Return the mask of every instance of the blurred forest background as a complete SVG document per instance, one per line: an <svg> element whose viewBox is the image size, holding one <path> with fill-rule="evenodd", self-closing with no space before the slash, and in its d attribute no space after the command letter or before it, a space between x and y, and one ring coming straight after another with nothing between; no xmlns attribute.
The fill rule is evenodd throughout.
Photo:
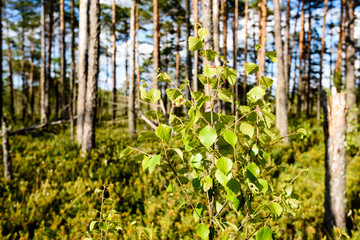
<svg viewBox="0 0 360 240"><path fill-rule="evenodd" d="M141 79L163 92L169 87L167 83L158 81L157 70L166 71L180 85L188 81L194 91L203 91L197 75L203 71L204 64L197 53L188 51L187 38L196 34L194 20L210 31L211 46L228 61L227 65L237 70L237 82L232 89L236 101L246 105L246 92L256 84L256 76L246 76L244 67L247 62L258 63L261 73L273 79L274 84L266 97L274 103L277 116L287 116L284 123L275 125L282 136L303 127L307 134L302 140L280 142L270 149L274 163L286 170L282 174L274 173L272 185L295 177L297 169L310 169L296 180L296 187L302 204L295 217L289 216L271 224L277 233L276 239L325 239L327 225L346 229L351 239L360 239L360 145L358 111L360 100L360 2L356 0L121 0L1 0L0 54L0 117L2 121L2 155L0 191L0 239L81 239L91 221L97 218L102 205L100 197L92 193L107 184L106 197L113 199L110 207L118 212L116 220L121 228L112 237L116 239L137 239L142 228L151 231L154 239L195 239L192 211L181 207L184 198L180 193L166 194L166 181L170 174L163 170L148 174L143 171L140 163L131 157L120 158L121 152L128 144L154 153L162 147L150 141L137 141L137 133L156 128L156 123L146 111L152 108L137 96ZM328 165L325 154L329 137L338 138L327 131L322 105L330 95L331 87L345 94L346 106L346 137L340 143L346 151L340 162L346 170L346 189L338 189L339 195L346 194L341 222L326 220L326 181ZM278 63L260 60L256 47L261 42L268 51L278 51ZM165 117L176 110L164 93L160 108ZM233 104L219 101L218 108L229 114L237 114ZM280 4L280 8L275 12L274 4ZM276 26L281 26L280 31L276 32Z"/></svg>

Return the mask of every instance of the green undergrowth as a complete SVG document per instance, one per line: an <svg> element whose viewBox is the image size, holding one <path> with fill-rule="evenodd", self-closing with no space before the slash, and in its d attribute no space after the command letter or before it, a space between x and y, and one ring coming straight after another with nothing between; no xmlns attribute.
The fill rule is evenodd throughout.
<svg viewBox="0 0 360 240"><path fill-rule="evenodd" d="M57 132L40 134L35 136L12 136L10 140L13 163L14 180L6 182L2 178L0 184L0 239L82 239L92 221L99 220L99 213L101 206L101 198L93 192L106 185L105 197L111 199L105 208L112 209L116 212L114 219L119 227L117 231L109 235L107 239L146 239L146 235L156 239L196 239L193 225L194 219L190 210L182 205L185 199L181 194L175 191L169 196L166 183L171 177L167 170L160 168L151 174L144 173L140 164L130 157L119 160L120 152L129 145L155 153L160 151L161 146L148 141L130 141L125 126L97 128L97 147L88 158L80 158L80 148L70 141L68 129L61 129ZM281 188L280 183L291 179L299 173L299 169L310 169L307 173L301 175L295 180L296 189L302 205L295 217L288 216L271 224L277 232L276 239L322 239L325 234L322 229L324 193L324 148L322 128L316 127L316 122L308 121L301 124L293 122L294 130L300 127L307 129L307 135L301 140L290 141L290 145L278 144L271 148L272 161L284 168L282 173L274 171L272 185L276 188ZM356 145L350 145L349 150L347 173L347 206L348 226L354 239L359 239L360 205L360 159ZM232 221L240 217L224 210L227 220ZM0 168L2 176L3 168L2 163Z"/></svg>

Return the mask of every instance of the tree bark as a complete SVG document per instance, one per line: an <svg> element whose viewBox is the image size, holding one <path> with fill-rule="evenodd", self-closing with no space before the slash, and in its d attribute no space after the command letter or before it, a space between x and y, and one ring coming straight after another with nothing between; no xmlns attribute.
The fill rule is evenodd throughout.
<svg viewBox="0 0 360 240"><path fill-rule="evenodd" d="M257 76L258 81L260 81L260 77L265 75L265 57L264 57L266 46L266 35L267 15L267 10L266 3L267 5L267 0L259 0L259 5L258 3L259 11L259 42L262 46L262 47L258 53L257 57L258 61L258 65L260 66L260 70L258 71Z"/></svg>
<svg viewBox="0 0 360 240"><path fill-rule="evenodd" d="M12 162L10 152L10 148L8 136L8 130L7 121L5 117L2 117L2 140L3 154L4 172L4 178L7 180L11 180L12 178Z"/></svg>
<svg viewBox="0 0 360 240"><path fill-rule="evenodd" d="M206 49L213 49L213 34L212 15L212 0L202 0L203 18L203 28L206 28L209 32L209 36L204 40ZM210 96L211 92L209 89L209 87L207 83L206 85L205 83L204 88L205 95ZM207 111L211 104L209 101L208 101L204 103L204 107L206 111ZM207 63L206 59L205 61L205 65Z"/></svg>
<svg viewBox="0 0 360 240"><path fill-rule="evenodd" d="M130 52L130 69L129 86L128 117L129 131L131 137L136 131L135 107L135 27L136 3L137 5L136 0L132 0L131 2L130 27L130 45L131 43ZM155 53L155 45L154 47L154 55ZM155 40L155 34L154 36L154 42ZM157 85L157 78L156 80L156 85ZM152 86L155 88L156 86ZM157 73L157 71L154 72Z"/></svg>
<svg viewBox="0 0 360 240"><path fill-rule="evenodd" d="M285 35L284 44L284 73L286 85L286 94L288 98L289 92L290 72L290 62L291 60L289 54L289 50L290 30L290 17L291 19L290 10L290 0L287 0L286 15Z"/></svg>
<svg viewBox="0 0 360 240"><path fill-rule="evenodd" d="M354 23L355 19L354 12L354 0L347 0L346 4L347 14L347 32L345 42L346 40L346 48L345 52L346 56L346 71L345 75L346 83L346 99L348 108L347 123L347 132L350 133L357 127L357 123L356 98L356 89L355 66L355 59L356 61L355 52Z"/></svg>
<svg viewBox="0 0 360 240"><path fill-rule="evenodd" d="M304 78L303 80L304 75L303 58L304 38L305 15L305 2L306 1L302 0L302 4L301 21L301 28L299 36L299 67L300 71L298 85L298 96L297 113L297 117L301 116L302 109L302 105L304 100Z"/></svg>
<svg viewBox="0 0 360 240"><path fill-rule="evenodd" d="M306 100L306 114L308 118L310 115L310 103L311 81L311 70L312 66L311 61L311 48L312 32L311 27L312 17L312 13L313 9L311 7L311 2L309 2L308 19L308 32L307 51L307 59L308 63L307 78Z"/></svg>
<svg viewBox="0 0 360 240"><path fill-rule="evenodd" d="M74 138L74 122L75 110L76 90L75 84L76 80L75 59L75 24L74 19L75 21L74 10L74 0L71 0L71 11L70 15L71 33L71 47L70 45L71 53L71 60L70 87L70 106L69 110L70 116L70 131L71 139L73 142Z"/></svg>
<svg viewBox="0 0 360 240"><path fill-rule="evenodd" d="M81 144L83 137L83 131L85 108L86 85L87 79L87 57L88 29L88 0L81 0L79 6L79 44L78 42L79 47L78 52L78 88L77 111L77 128L76 137L79 144Z"/></svg>
<svg viewBox="0 0 360 240"><path fill-rule="evenodd" d="M324 3L323 23L322 30L321 44L320 61L320 74L318 86L317 110L317 120L318 124L320 121L321 109L321 95L322 85L323 67L323 62L325 47L325 39L326 21L326 16L328 8L328 0L325 0Z"/></svg>
<svg viewBox="0 0 360 240"><path fill-rule="evenodd" d="M337 93L336 89L334 86L331 90L330 103L330 113L328 117L329 122L328 125L329 126L328 133L325 133L326 138L325 139L327 145L326 152L327 150L326 156L329 159L325 159L326 174L325 185L325 217L324 215L325 226L328 230L332 230L332 227L335 226L341 229L345 229L346 225L346 218L345 214L346 204L346 179L345 175L346 165L346 141L345 137L346 129L346 108L345 93Z"/></svg>
<svg viewBox="0 0 360 240"><path fill-rule="evenodd" d="M248 0L245 0L245 31L244 50L244 65L243 84L243 93L242 104L246 104L247 83L247 75L245 70L245 66L247 62L247 56L248 40L247 42L248 36L248 26L249 10L249 6Z"/></svg>
<svg viewBox="0 0 360 240"><path fill-rule="evenodd" d="M54 25L53 15L54 5L53 0L49 0L48 2L49 6L49 23L48 28L49 26L48 35L47 56L47 63L46 77L45 98L45 107L47 110L47 118L49 118L51 113L50 95L50 91L53 83L52 82L51 75L52 51L53 31L53 23Z"/></svg>
<svg viewBox="0 0 360 240"><path fill-rule="evenodd" d="M31 118L33 119L35 118L34 107L34 50L35 52L34 46L34 42L33 33L31 33L30 39L31 43L30 56L30 90L29 94L30 98L30 102Z"/></svg>
<svg viewBox="0 0 360 240"><path fill-rule="evenodd" d="M335 64L334 79L334 84L338 91L340 91L342 87L342 72L341 74L342 60L343 44L345 37L345 30L344 25L345 27L344 20L344 11L346 3L345 0L342 0L341 3L340 21L339 28L340 29L339 34L339 41L337 47L337 56Z"/></svg>
<svg viewBox="0 0 360 240"><path fill-rule="evenodd" d="M0 1L0 57L1 61L0 68L0 119L2 119L3 113L3 73L2 58L3 60L2 43L3 38L2 31L2 19L3 19L2 15L3 5L2 1Z"/></svg>
<svg viewBox="0 0 360 240"><path fill-rule="evenodd" d="M46 46L45 37L45 4L44 0L41 0L41 60L40 81L40 87L41 91L40 96L40 111L41 123L43 123L47 122L48 118L46 103L46 96L47 98L46 91L46 67L45 69L46 63L46 54L45 50Z"/></svg>
<svg viewBox="0 0 360 240"><path fill-rule="evenodd" d="M153 69L152 86L155 90L159 88L158 78L157 80L158 71L157 73L159 66L160 68L160 51L159 40L160 36L159 31L159 18L160 20L159 13L158 0L153 0L153 18L154 30L154 34L153 39L154 37L153 62Z"/></svg>
<svg viewBox="0 0 360 240"><path fill-rule="evenodd" d="M199 53L198 51L194 51L194 57L193 74L192 85L192 89L194 92L198 91L198 80L197 75L198 71L199 59ZM193 8L193 17L195 22L198 22L198 0L192 0ZM197 30L197 24L194 24L194 37L198 37Z"/></svg>
<svg viewBox="0 0 360 240"><path fill-rule="evenodd" d="M218 54L218 55L214 57L215 66L218 68L219 66L220 68L220 57L219 59L220 53L220 41L219 22L220 24L219 17L219 12L220 8L219 4L219 0L213 0L212 11L213 11L212 14L213 32L213 39L214 49Z"/></svg>
<svg viewBox="0 0 360 240"><path fill-rule="evenodd" d="M191 81L192 77L192 66L191 53L189 49L188 42L189 41L186 41L186 79L190 81ZM186 34L186 39L188 39L190 36L191 27L190 20L190 0L185 0L185 16ZM189 88L186 88L186 94L188 98L189 100L190 98L190 93Z"/></svg>
<svg viewBox="0 0 360 240"><path fill-rule="evenodd" d="M61 67L60 71L61 77L60 76L61 86L61 119L65 119L67 111L66 106L66 89L67 91L66 82L66 58L65 53L66 55L66 51L65 34L66 36L65 27L65 21L64 4L64 0L60 0L60 27L61 35L60 39L61 55Z"/></svg>
<svg viewBox="0 0 360 240"><path fill-rule="evenodd" d="M22 57L21 64L21 68L22 88L22 119L24 123L26 118L27 119L28 98L28 82L26 77L25 62L26 64L25 51L25 20L26 22L25 16L24 9L22 6L21 10L22 20L21 26L22 24L21 35L21 53Z"/></svg>
<svg viewBox="0 0 360 240"><path fill-rule="evenodd" d="M116 79L116 5L115 0L113 0L112 5L112 28L113 48L113 66L112 77L113 82L112 101L113 103L112 108L113 106L112 115L112 124L115 125L116 114L116 110L117 106L114 104L117 103L117 98Z"/></svg>
<svg viewBox="0 0 360 240"><path fill-rule="evenodd" d="M287 105L288 97L286 89L287 85L286 82L285 71L285 67L283 61L279 60L277 64L278 74L277 80L276 95L276 126L280 131L280 136L288 136L288 126ZM274 29L276 50L278 59L283 59L283 51L281 31L281 8L279 0L274 0L274 18L275 22ZM288 141L287 137L285 141Z"/></svg>
<svg viewBox="0 0 360 240"><path fill-rule="evenodd" d="M82 153L89 153L95 145L95 132L96 116L97 94L97 87L99 68L99 49L100 23L99 19L100 15L100 5L99 0L90 0L90 21L89 50L89 64L87 81L86 92L85 114L84 121L83 137L82 148Z"/></svg>
<svg viewBox="0 0 360 240"><path fill-rule="evenodd" d="M233 34L233 67L236 71L237 67L237 61L238 41L237 42L238 35L238 18L239 14L238 9L238 0L235 0L234 13L234 18L233 29L234 27ZM233 93L235 94L235 98L231 105L232 113L232 114L237 116L237 113L235 101L237 101L239 98L238 85L238 79L236 79L236 81L232 88Z"/></svg>
<svg viewBox="0 0 360 240"><path fill-rule="evenodd" d="M175 71L175 82L177 86L179 86L180 78L180 38L181 26L179 22L177 24L177 35L176 50L176 54Z"/></svg>

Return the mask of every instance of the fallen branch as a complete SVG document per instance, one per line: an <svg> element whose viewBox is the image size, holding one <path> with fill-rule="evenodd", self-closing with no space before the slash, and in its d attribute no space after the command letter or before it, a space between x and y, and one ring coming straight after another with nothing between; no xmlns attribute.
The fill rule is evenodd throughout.
<svg viewBox="0 0 360 240"><path fill-rule="evenodd" d="M40 124L34 125L10 132L8 134L9 136L16 135L21 135L30 132L38 130L42 128L50 126L63 124L68 123L70 123L70 120L56 120L58 121L53 121Z"/></svg>

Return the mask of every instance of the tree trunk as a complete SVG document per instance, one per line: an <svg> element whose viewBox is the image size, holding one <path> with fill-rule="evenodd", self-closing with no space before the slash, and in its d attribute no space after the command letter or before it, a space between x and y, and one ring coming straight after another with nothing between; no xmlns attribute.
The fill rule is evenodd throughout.
<svg viewBox="0 0 360 240"><path fill-rule="evenodd" d="M341 229L345 229L346 225L345 207L346 203L346 180L345 176L346 162L346 141L345 137L346 127L346 108L345 93L337 93L336 89L334 86L331 90L330 103L330 113L328 117L328 133L325 132L326 153L325 166L326 173L325 184L325 217L324 215L325 226L328 230L332 230L332 227L335 226ZM325 126L323 130L326 130Z"/></svg>
<svg viewBox="0 0 360 240"><path fill-rule="evenodd" d="M0 57L1 61L0 68L0 119L2 119L3 113L3 71L2 62L3 56L2 49L2 38L3 40L2 31L2 19L3 19L2 15L3 5L1 0L0 3Z"/></svg>
<svg viewBox="0 0 360 240"><path fill-rule="evenodd" d="M136 0L132 0L131 2L130 27L130 45L131 43L130 52L130 68L129 87L128 108L128 117L129 131L131 137L136 131L135 107L135 27L136 3L137 5ZM157 78L156 80L156 84L157 86ZM154 41L155 39L155 34L154 36ZM154 44L154 48L155 50L155 46ZM155 55L155 51L154 49L154 53ZM153 1L156 2L156 0ZM157 73L157 71L154 72Z"/></svg>
<svg viewBox="0 0 360 240"><path fill-rule="evenodd" d="M258 61L258 65L260 66L260 70L258 71L257 76L258 81L260 81L260 77L265 75L265 57L264 57L266 46L266 34L267 14L267 10L266 3L267 5L267 0L259 0L259 42L262 46L262 47L258 53L257 57Z"/></svg>
<svg viewBox="0 0 360 240"><path fill-rule="evenodd" d="M345 42L346 40L346 51L345 49L346 57L346 71L345 75L346 83L346 99L348 108L347 123L347 132L350 133L357 127L357 123L356 98L356 89L355 66L355 59L356 61L355 52L354 23L355 19L354 12L354 0L347 0L346 5L347 3L347 32Z"/></svg>
<svg viewBox="0 0 360 240"><path fill-rule="evenodd" d="M90 18L89 53L89 64L87 81L86 92L85 114L83 132L82 153L89 153L95 145L95 132L96 116L97 94L97 87L99 68L99 47L100 25L99 16L100 18L100 5L99 0L90 0Z"/></svg>
<svg viewBox="0 0 360 240"><path fill-rule="evenodd" d="M136 1L136 8L135 25L136 43L136 48L135 46L136 52L136 63L137 61L136 68L136 73L137 91L137 95L138 101L136 106L135 104L135 108L138 108L140 111L140 56L139 36L139 13L138 4Z"/></svg>
<svg viewBox="0 0 360 240"><path fill-rule="evenodd" d="M4 178L7 180L11 180L12 178L12 162L10 152L10 148L8 136L8 130L7 121L5 117L3 117L2 120L2 140L3 154L4 172Z"/></svg>
<svg viewBox="0 0 360 240"><path fill-rule="evenodd" d="M321 96L322 84L323 66L323 60L325 48L325 39L326 21L326 17L328 6L328 0L325 0L324 3L323 23L322 30L321 44L320 61L320 74L318 86L317 110L317 120L318 124L320 121L321 109Z"/></svg>
<svg viewBox="0 0 360 240"><path fill-rule="evenodd" d="M46 105L46 100L45 100L47 96L46 93L46 67L45 69L46 61L46 54L45 50L46 46L45 39L45 4L44 0L41 0L41 60L40 81L40 87L41 91L40 96L40 111L41 123L43 123L47 122L48 118L47 110Z"/></svg>
<svg viewBox="0 0 360 240"><path fill-rule="evenodd" d="M247 51L248 45L247 47L248 30L248 26L249 10L249 6L248 0L245 0L245 32L244 49L244 67L246 67L245 66L247 62ZM245 68L244 68L243 80L243 93L242 104L246 104L247 83L247 77L246 73Z"/></svg>
<svg viewBox="0 0 360 240"><path fill-rule="evenodd" d="M213 10L212 14L213 32L213 39L214 49L218 54L214 59L215 65L217 68L221 66L219 55L220 57L220 42L219 23L220 23L219 18L219 12L220 8L219 4L219 0L213 0L212 10Z"/></svg>
<svg viewBox="0 0 360 240"><path fill-rule="evenodd" d="M60 39L61 55L61 70L60 68L61 75L60 79L61 83L61 119L65 119L67 111L66 106L66 88L67 90L66 83L66 60L65 56L66 52L65 34L65 21L64 4L64 0L60 0L60 25L61 35Z"/></svg>
<svg viewBox="0 0 360 240"><path fill-rule="evenodd" d="M31 33L30 39L31 43L30 58L30 94L29 92L30 98L30 102L31 118L33 119L35 118L34 107L34 50L35 52L34 46L34 42L33 33Z"/></svg>
<svg viewBox="0 0 360 240"><path fill-rule="evenodd" d="M78 53L78 88L77 111L77 130L76 137L79 144L81 144L83 137L83 131L85 108L86 82L87 82L87 57L88 29L88 0L81 0L79 7L79 33L78 48L79 46Z"/></svg>
<svg viewBox="0 0 360 240"><path fill-rule="evenodd" d="M177 37L176 50L176 54L175 71L176 71L175 76L175 81L177 86L179 86L180 78L180 37L181 27L180 23L177 23Z"/></svg>
<svg viewBox="0 0 360 240"><path fill-rule="evenodd" d="M298 85L298 96L297 113L297 117L301 116L302 109L302 105L304 100L304 81L303 77L304 75L303 58L304 38L305 15L305 2L306 1L302 0L302 4L301 23L301 28L299 36L299 67L300 71Z"/></svg>
<svg viewBox="0 0 360 240"><path fill-rule="evenodd" d="M117 106L116 107L117 99L116 79L116 5L115 0L113 0L112 5L112 28L113 48L113 66L112 77L113 83L112 100L113 104L112 105L113 109L112 114L112 124L115 125L116 114L116 110Z"/></svg>
<svg viewBox="0 0 360 240"><path fill-rule="evenodd" d="M209 36L204 40L205 42L205 48L208 49L213 49L213 34L212 15L212 0L202 0L203 18L203 28L206 28L209 32ZM210 86L208 84L204 84L204 89L205 95L210 96L211 92L210 90ZM205 112L206 111L207 111L211 104L208 100L207 102L204 103ZM205 64L207 64L207 62L205 59Z"/></svg>
<svg viewBox="0 0 360 240"><path fill-rule="evenodd" d="M288 98L289 92L290 72L290 62L291 60L289 54L289 50L290 30L290 17L291 19L290 10L290 0L287 0L286 17L285 35L284 44L284 72L286 87L286 94Z"/></svg>
<svg viewBox="0 0 360 240"><path fill-rule="evenodd" d="M287 85L286 82L285 71L285 67L282 60L277 62L278 72L276 92L276 126L280 131L280 136L288 136L288 126L287 105L288 97L286 89ZM279 0L274 0L274 18L275 22L274 29L276 50L278 59L283 59L283 51L281 31L281 8Z"/></svg>
<svg viewBox="0 0 360 240"><path fill-rule="evenodd" d="M26 63L25 52L25 23L26 19L25 18L25 14L23 8L21 9L22 21L21 40L21 53L22 57L21 64L21 68L22 88L22 117L23 123L27 118L28 98L28 84L26 76L25 63Z"/></svg>
<svg viewBox="0 0 360 240"><path fill-rule="evenodd" d="M48 28L49 26L48 36L47 55L47 67L46 74L47 74L46 78L45 97L45 107L47 110L47 117L49 118L51 113L50 100L50 92L52 84L51 73L51 69L52 57L51 59L52 51L53 31L53 11L54 7L53 0L49 0L48 2L49 6L49 23Z"/></svg>
<svg viewBox="0 0 360 240"><path fill-rule="evenodd" d="M199 53L198 51L194 51L194 60L193 71L192 88L193 92L198 91L198 80L197 75L198 71L199 59ZM193 7L193 14L194 22L197 22L198 22L198 0L194 0L192 1ZM194 37L198 37L197 30L197 24L195 23L194 26Z"/></svg>
<svg viewBox="0 0 360 240"><path fill-rule="evenodd" d="M192 78L192 66L191 53L189 49L188 42L187 40L186 42L186 80L187 78L190 82ZM190 20L190 0L185 0L185 16L186 34L186 39L188 39L190 36L191 27ZM190 93L189 88L186 88L186 95L190 100Z"/></svg>
<svg viewBox="0 0 360 240"><path fill-rule="evenodd" d="M237 62L238 40L237 42L238 34L238 18L239 14L238 9L238 0L235 0L234 12L233 33L233 67L236 71L237 67ZM237 113L235 101L237 101L239 98L238 85L238 81L236 78L236 81L232 88L233 93L235 94L235 98L231 105L232 113L232 114L237 116Z"/></svg>
<svg viewBox="0 0 360 240"><path fill-rule="evenodd" d="M74 19L75 21L74 10L74 0L71 0L71 13L70 17L71 31L71 47L70 45L71 51L71 63L70 84L70 106L69 110L70 116L70 131L71 139L73 142L74 138L74 121L75 111L76 89L75 84L76 80L75 59L75 34L74 29L75 31L75 24Z"/></svg>
<svg viewBox="0 0 360 240"><path fill-rule="evenodd" d="M153 39L154 37L153 58L153 69L152 86L154 89L158 89L159 85L157 77L158 73L158 69L160 66L160 55L159 36L160 38L159 31L159 19L160 19L159 15L158 0L153 0L153 18L154 30L154 34Z"/></svg>
<svg viewBox="0 0 360 240"><path fill-rule="evenodd" d="M342 87L342 72L341 74L342 60L343 44L345 37L345 31L344 16L345 0L342 0L341 3L341 11L339 29L340 29L339 34L339 41L337 47L337 56L335 65L334 80L335 87L336 87L338 91L340 91Z"/></svg>
<svg viewBox="0 0 360 240"><path fill-rule="evenodd" d="M310 101L311 83L311 66L312 68L311 59L311 48L312 32L311 27L312 17L312 13L313 9L311 7L311 2L309 2L308 25L308 33L307 52L307 57L308 65L307 78L306 105L306 114L308 118L310 115Z"/></svg>

